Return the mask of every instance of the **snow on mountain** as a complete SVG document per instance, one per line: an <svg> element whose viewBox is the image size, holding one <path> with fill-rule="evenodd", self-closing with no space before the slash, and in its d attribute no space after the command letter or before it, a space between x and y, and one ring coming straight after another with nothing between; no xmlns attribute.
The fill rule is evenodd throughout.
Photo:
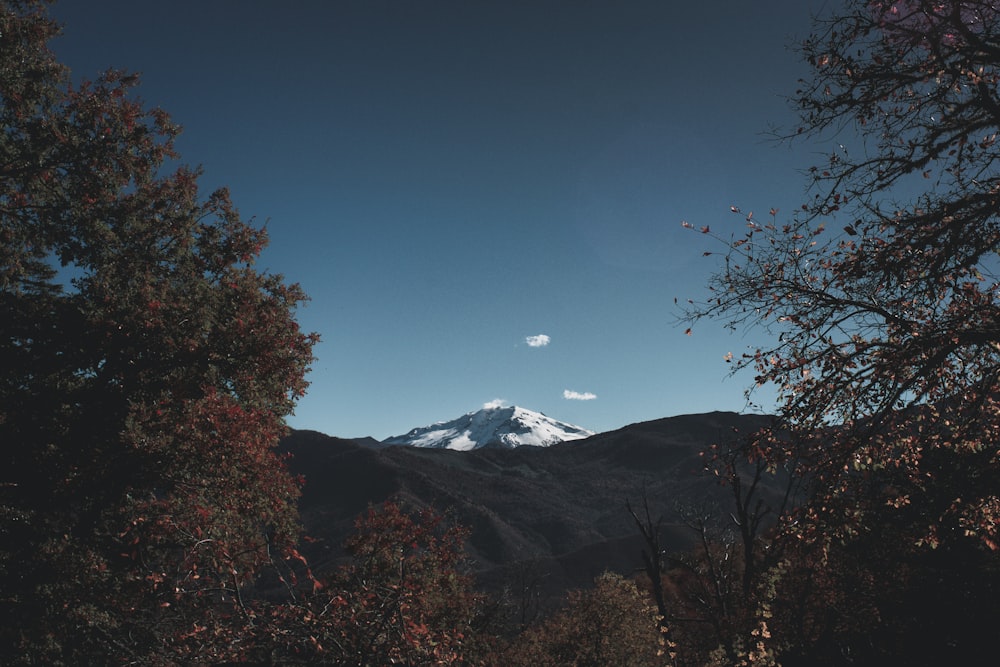
<svg viewBox="0 0 1000 667"><path fill-rule="evenodd" d="M484 408L453 420L413 429L405 435L393 436L382 441L382 445L405 445L430 448L442 448L464 451L485 447L513 448L520 446L548 446L565 441L582 439L595 434L591 431L552 419L543 414L515 406L484 406Z"/></svg>

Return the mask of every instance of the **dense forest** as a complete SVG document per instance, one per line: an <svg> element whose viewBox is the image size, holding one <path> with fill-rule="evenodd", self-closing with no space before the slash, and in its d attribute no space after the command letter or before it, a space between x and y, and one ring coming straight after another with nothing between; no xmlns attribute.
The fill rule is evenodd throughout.
<svg viewBox="0 0 1000 667"><path fill-rule="evenodd" d="M299 287L255 267L267 235L242 219L225 190L201 193L198 170L178 165L174 144L179 129L164 112L138 101L138 76L115 70L76 85L46 45L59 31L42 0L0 2L0 548L0 660L5 664L177 664L238 662L363 665L785 665L976 664L995 653L994 627L1000 616L1000 276L1000 177L994 163L1000 126L1000 12L987 0L850 0L817 21L798 51L812 69L790 100L802 121L782 138L816 144L825 156L807 171L808 198L797 211L755 216L733 205L743 230L731 239L685 222L717 248L711 300L688 303L684 319L766 331L774 344L731 360L779 390L779 410L772 426L705 451L704 464L725 485L730 503L721 526L690 518L698 543L689 553L664 553L658 521L640 497L625 506L646 549L633 577L605 574L546 615L525 615L523 596L480 592L468 571L464 547L467 530L441 513L390 501L361 514L346 546L350 561L316 572L306 557L297 506L301 484L277 449L296 399L303 395L316 336L299 330L294 309L306 298ZM760 484L777 477L796 490L778 502L761 498Z"/></svg>

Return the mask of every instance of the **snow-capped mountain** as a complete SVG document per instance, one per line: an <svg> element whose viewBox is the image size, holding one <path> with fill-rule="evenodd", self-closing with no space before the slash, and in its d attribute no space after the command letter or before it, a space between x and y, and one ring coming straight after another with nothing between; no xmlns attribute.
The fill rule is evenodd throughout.
<svg viewBox="0 0 1000 667"><path fill-rule="evenodd" d="M520 446L547 446L565 441L582 439L595 434L591 431L552 419L543 414L515 406L503 407L486 407L453 420L413 429L405 435L393 436L382 441L382 445L405 445L430 448L442 448L464 451L485 447L513 448Z"/></svg>

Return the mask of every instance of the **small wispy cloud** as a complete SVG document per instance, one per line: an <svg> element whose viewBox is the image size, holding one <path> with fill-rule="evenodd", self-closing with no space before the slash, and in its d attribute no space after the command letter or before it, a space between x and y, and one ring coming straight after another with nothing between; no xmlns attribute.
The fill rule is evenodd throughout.
<svg viewBox="0 0 1000 667"><path fill-rule="evenodd" d="M483 404L482 408L486 410L497 409L502 408L506 406L506 400L499 398L487 402Z"/></svg>
<svg viewBox="0 0 1000 667"><path fill-rule="evenodd" d="M548 345L551 340L550 336L543 334L536 335L528 336L524 339L528 346L533 347L543 347Z"/></svg>
<svg viewBox="0 0 1000 667"><path fill-rule="evenodd" d="M576 400L587 401L596 399L597 395L590 392L580 392L569 390L564 390L563 397L568 400Z"/></svg>

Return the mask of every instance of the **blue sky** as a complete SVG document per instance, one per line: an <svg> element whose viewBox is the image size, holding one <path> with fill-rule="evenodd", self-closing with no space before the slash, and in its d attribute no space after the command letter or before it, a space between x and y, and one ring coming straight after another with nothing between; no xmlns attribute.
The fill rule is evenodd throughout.
<svg viewBox="0 0 1000 667"><path fill-rule="evenodd" d="M723 356L753 347L761 332L729 333L720 324L702 323L686 337L673 299L700 298L716 260L701 253L717 248L708 238L680 227L683 220L740 235L744 222L728 208L793 211L804 199L802 170L814 159L809 146L776 145L765 134L772 125L795 125L785 100L806 71L788 45L807 34L816 3L791 0L748 2L440 0L263 1L259 0L61 0L51 11L66 27L54 50L80 79L113 65L142 73L141 98L166 110L186 129L177 144L185 162L204 167L203 188L227 185L242 214L266 225L272 241L259 266L301 284L312 299L298 314L304 328L322 335L308 393L289 423L339 436L383 438L466 413L498 398L598 432L675 414L745 408L743 392L752 377L731 377Z"/></svg>

